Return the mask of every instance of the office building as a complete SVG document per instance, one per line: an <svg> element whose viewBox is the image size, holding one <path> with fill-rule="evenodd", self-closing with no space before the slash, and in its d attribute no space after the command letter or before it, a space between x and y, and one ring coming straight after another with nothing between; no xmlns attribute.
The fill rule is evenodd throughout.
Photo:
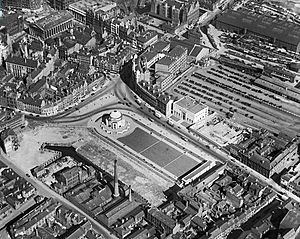
<svg viewBox="0 0 300 239"><path fill-rule="evenodd" d="M164 90L170 86L176 79L177 74L184 70L187 66L187 49L181 46L176 46L168 53L155 64L155 73L156 73L158 77L156 80L156 84L163 90Z"/></svg>
<svg viewBox="0 0 300 239"><path fill-rule="evenodd" d="M151 15L171 23L174 25L180 25L186 23L191 24L189 23L195 22L197 21L200 15L200 6L199 1L195 0L185 1L187 0L154 0L151 4Z"/></svg>

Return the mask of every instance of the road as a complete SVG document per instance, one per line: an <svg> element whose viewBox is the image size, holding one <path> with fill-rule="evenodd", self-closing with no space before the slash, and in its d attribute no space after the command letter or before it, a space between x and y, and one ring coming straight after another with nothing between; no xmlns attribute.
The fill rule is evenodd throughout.
<svg viewBox="0 0 300 239"><path fill-rule="evenodd" d="M75 112L78 109L82 108L99 98L107 94L119 84L120 84L120 80L116 77L115 77L111 79L110 82L101 89L97 91L94 95L91 95L86 99L82 102L81 102L76 106L73 107L69 109L64 112L58 113L57 115L51 116L35 117L37 116L26 115L26 119L37 121L49 122L53 120L60 119L64 118Z"/></svg>
<svg viewBox="0 0 300 239"><path fill-rule="evenodd" d="M114 79L109 86L108 86L103 90L90 98L86 101L79 104L77 108L81 109L96 99L106 94L113 93L119 99L119 103L113 103L99 109L93 109L92 111L79 115L73 115L71 114L77 110L72 109L58 116L41 118L29 117L31 120L35 120L59 124L64 124L74 122L79 122L108 109L121 109L126 110L144 118L152 118L156 127L158 127L156 131L159 133L163 131L167 132L171 138L171 140L176 142L184 147L188 147L193 146L211 155L224 163L228 161L228 156L218 150L212 148L208 148L206 143L199 141L199 139L193 136L183 129L178 129L180 128L170 126L166 123L166 119L162 119L160 120L153 115L146 107L140 107L135 101L134 95L127 86L118 79ZM4 163L5 163L14 170L21 176L25 178L36 187L39 193L44 196L57 198L58 200L81 213L91 221L106 238L117 238L112 235L100 224L84 212L75 206L67 200L53 191L45 185L32 177L28 178L17 165L12 164L8 158L1 157ZM264 177L258 173L233 159L234 163L249 172L257 178L266 183L276 191L281 193L285 193L289 196L300 202L300 199L273 182L273 181ZM179 138L183 136L189 139L189 141L185 142ZM115 144L111 141L110 144ZM161 131L158 131L159 127Z"/></svg>
<svg viewBox="0 0 300 239"><path fill-rule="evenodd" d="M51 197L56 199L68 207L73 209L77 211L83 215L95 225L98 232L102 234L105 238L112 239L116 239L115 235L110 235L110 232L105 228L98 222L95 220L89 215L80 209L75 206L70 202L62 196L58 194L37 179L33 177L27 177L25 173L16 165L12 164L11 162L7 156L0 155L0 160L5 163L8 167L12 168L17 174L24 178L34 186L37 190L37 194L41 195L45 197Z"/></svg>

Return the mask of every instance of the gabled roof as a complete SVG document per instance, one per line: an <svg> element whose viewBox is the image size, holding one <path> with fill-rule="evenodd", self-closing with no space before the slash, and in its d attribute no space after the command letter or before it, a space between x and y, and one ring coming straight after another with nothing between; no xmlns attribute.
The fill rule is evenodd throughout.
<svg viewBox="0 0 300 239"><path fill-rule="evenodd" d="M242 29L248 29L248 30L280 41L289 43L297 46L300 42L300 27L297 23L290 22L269 16L251 12L247 10L230 10L222 14L217 17L217 21L221 22L238 27Z"/></svg>
<svg viewBox="0 0 300 239"><path fill-rule="evenodd" d="M41 41L35 39L35 40L32 41L29 45L29 49L34 51L34 52L38 51L42 51L43 49L43 45Z"/></svg>
<svg viewBox="0 0 300 239"><path fill-rule="evenodd" d="M31 85L30 86L28 91L30 92L28 93L34 93L38 91L43 87L44 87L47 82L47 81L46 77L43 77L43 78L39 80L35 83Z"/></svg>
<svg viewBox="0 0 300 239"><path fill-rule="evenodd" d="M31 68L36 68L38 66L38 62L36 60L28 59L20 57L14 56L8 56L8 58L6 60L7 63L11 63L13 64L25 66Z"/></svg>
<svg viewBox="0 0 300 239"><path fill-rule="evenodd" d="M289 211L283 219L280 224L280 229L290 228L294 228L296 231L300 226L300 211Z"/></svg>
<svg viewBox="0 0 300 239"><path fill-rule="evenodd" d="M151 208L148 213L149 214L153 217L157 219L157 220L171 228L174 228L176 225L176 221L169 216L160 211L156 208Z"/></svg>
<svg viewBox="0 0 300 239"><path fill-rule="evenodd" d="M92 38L91 35L90 35L83 31L74 30L73 33L74 37L75 35L75 40L76 40L78 44L85 46Z"/></svg>
<svg viewBox="0 0 300 239"><path fill-rule="evenodd" d="M3 142L7 137L12 136L16 136L16 133L11 129L6 129L4 130L0 133L0 137Z"/></svg>

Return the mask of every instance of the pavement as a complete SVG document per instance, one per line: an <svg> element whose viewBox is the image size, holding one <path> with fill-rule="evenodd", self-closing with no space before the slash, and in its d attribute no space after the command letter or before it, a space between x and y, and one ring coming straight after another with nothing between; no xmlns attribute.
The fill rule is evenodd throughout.
<svg viewBox="0 0 300 239"><path fill-rule="evenodd" d="M211 156L199 148L192 144L190 144L184 140L178 135L170 131L161 124L154 121L153 122L149 120L149 117L137 113L130 110L122 109L118 109L122 114L130 117L135 123L135 127L139 127L147 132L155 134L159 139L165 142L182 153L189 155L196 161L201 162L206 160L214 162L219 160ZM88 123L88 127L92 127L96 129L99 134L101 134L102 129L99 129L99 123L94 121L97 119L103 114L103 112L99 114L92 117ZM117 140L114 140L114 144L118 144L132 153L140 157L145 158L143 156L133 150L129 147L123 144ZM158 169L164 171L165 169L157 165ZM104 132L103 135L110 136L105 133Z"/></svg>
<svg viewBox="0 0 300 239"><path fill-rule="evenodd" d="M163 135L167 135L170 139L183 147L186 147L193 152L199 152L200 149L209 155L222 162L227 162L229 155L217 148L217 146L211 142L191 134L184 128L174 128L173 126L169 126L166 122L166 119L160 119L156 118L153 114L149 112L147 108L140 109L140 107L135 101L134 95L128 87L124 84L120 83L114 89L114 94L118 97L120 101L124 102L124 97L126 98L127 102L131 102L132 106L128 107L119 104L111 105L107 108L98 109L93 111L86 115L82 116L78 116L78 118L69 119L69 122L73 122L82 120L82 117L88 118L105 110L110 109L110 110L117 109L121 110L126 108L130 112L137 114L136 119L147 126L153 128L158 134L162 130ZM279 185L270 179L268 179L251 169L239 162L235 161L236 164L242 168L250 170L251 174L270 185L275 191L289 195L296 200L300 202L300 198L284 189ZM189 142L184 141L180 137L183 136L189 138ZM150 122L147 118L153 118L154 122ZM207 145L211 146L208 149Z"/></svg>

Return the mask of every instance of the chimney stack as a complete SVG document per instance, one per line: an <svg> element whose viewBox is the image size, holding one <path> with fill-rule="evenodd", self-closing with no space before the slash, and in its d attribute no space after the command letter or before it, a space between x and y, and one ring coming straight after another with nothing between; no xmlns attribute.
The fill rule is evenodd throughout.
<svg viewBox="0 0 300 239"><path fill-rule="evenodd" d="M117 164L117 160L115 160L114 163L114 195L113 193L114 198L119 197L119 190L118 177Z"/></svg>

